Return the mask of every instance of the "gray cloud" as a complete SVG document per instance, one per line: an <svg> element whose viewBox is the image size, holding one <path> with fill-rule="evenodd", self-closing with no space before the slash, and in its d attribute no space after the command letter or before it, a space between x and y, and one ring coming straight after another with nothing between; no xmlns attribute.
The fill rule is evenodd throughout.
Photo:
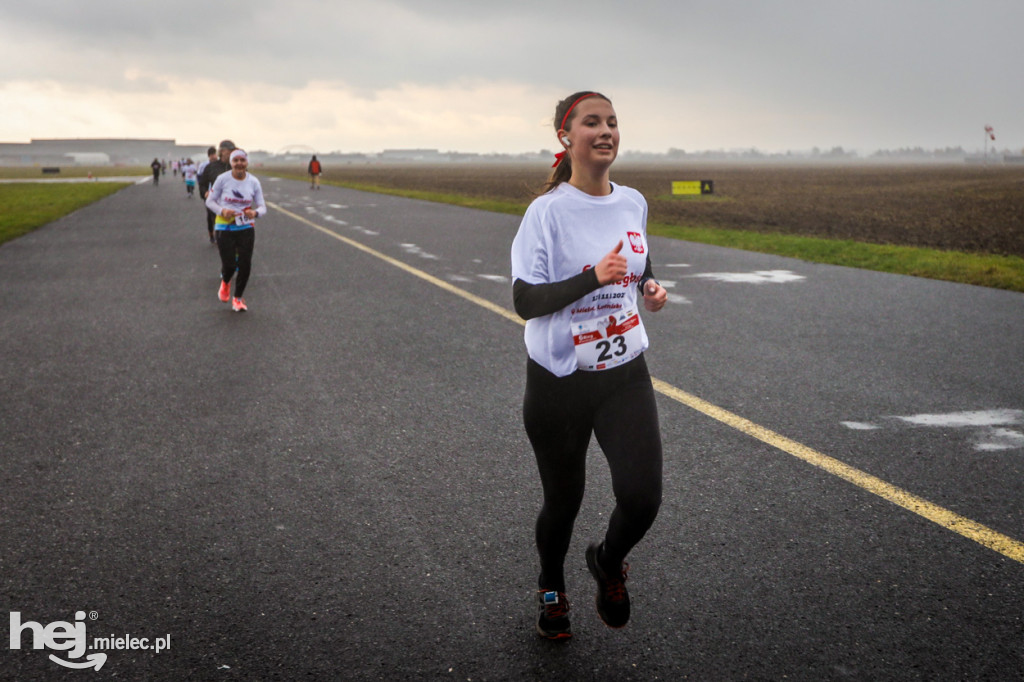
<svg viewBox="0 0 1024 682"><path fill-rule="evenodd" d="M840 126L829 140L811 140L812 144L934 144L971 142L958 131L992 123L1010 132L1024 103L1017 81L1020 27L1024 25L1024 4L1014 0L887 1L721 0L714 2L634 0L630 2L522 0L513 4L454 0L250 1L143 3L114 0L41 0L0 5L0 81L43 80L122 91L154 91L162 87L161 76L213 78L231 88L241 85L301 88L312 81L332 81L372 98L376 92L411 83L426 87L483 81L532 84L540 90L564 93L591 86L610 93L658 90L706 105L717 100L750 110L764 110L766 119L794 117ZM1017 127L1017 143L1024 143L1024 129Z"/></svg>

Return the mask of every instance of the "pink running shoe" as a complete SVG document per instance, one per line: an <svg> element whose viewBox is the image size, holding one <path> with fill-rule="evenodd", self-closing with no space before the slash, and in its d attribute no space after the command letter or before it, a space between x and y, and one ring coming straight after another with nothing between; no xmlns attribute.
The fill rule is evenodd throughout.
<svg viewBox="0 0 1024 682"><path fill-rule="evenodd" d="M245 302L243 298L233 297L232 307L234 311L238 312L242 312L247 311L247 307Z"/></svg>
<svg viewBox="0 0 1024 682"><path fill-rule="evenodd" d="M230 284L222 280L221 283L218 294L219 300L223 302L228 302L230 298Z"/></svg>

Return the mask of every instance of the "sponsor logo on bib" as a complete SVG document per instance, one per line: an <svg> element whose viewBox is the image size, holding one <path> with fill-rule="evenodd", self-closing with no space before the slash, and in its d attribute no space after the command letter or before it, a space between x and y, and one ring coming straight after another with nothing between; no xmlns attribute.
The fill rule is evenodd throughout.
<svg viewBox="0 0 1024 682"><path fill-rule="evenodd" d="M637 309L634 307L609 316L602 316L574 323L572 329L578 367L585 371L602 371L625 363L642 353L642 327Z"/></svg>

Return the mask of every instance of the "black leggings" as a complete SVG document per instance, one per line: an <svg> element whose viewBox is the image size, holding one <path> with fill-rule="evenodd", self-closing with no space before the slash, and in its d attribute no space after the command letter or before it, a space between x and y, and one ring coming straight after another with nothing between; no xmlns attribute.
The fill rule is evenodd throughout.
<svg viewBox="0 0 1024 682"><path fill-rule="evenodd" d="M541 589L565 591L564 564L574 525L584 495L586 455L592 432L608 460L616 503L606 533L601 561L608 570L617 568L654 522L660 505L662 492L662 449L654 391L643 355L623 366L599 372L577 371L566 377L558 378L532 360L528 360L526 388L523 409L525 428L534 450L543 487L544 501L536 523L536 541L542 567L538 585Z"/></svg>
<svg viewBox="0 0 1024 682"><path fill-rule="evenodd" d="M234 288L234 297L242 298L250 274L255 237L255 228L249 228L240 230L216 230L216 239L222 263L222 278L224 282L230 282L237 269L237 276Z"/></svg>
<svg viewBox="0 0 1024 682"><path fill-rule="evenodd" d="M216 215L212 210L206 209L207 219L207 224L208 232L211 238L214 236L215 221Z"/></svg>

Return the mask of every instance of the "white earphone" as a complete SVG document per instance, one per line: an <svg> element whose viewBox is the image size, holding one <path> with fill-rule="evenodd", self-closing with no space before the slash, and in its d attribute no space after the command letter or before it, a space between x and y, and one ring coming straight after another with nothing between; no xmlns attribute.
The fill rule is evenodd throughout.
<svg viewBox="0 0 1024 682"><path fill-rule="evenodd" d="M571 146L571 140L566 136L562 136L561 140L566 147Z"/></svg>

